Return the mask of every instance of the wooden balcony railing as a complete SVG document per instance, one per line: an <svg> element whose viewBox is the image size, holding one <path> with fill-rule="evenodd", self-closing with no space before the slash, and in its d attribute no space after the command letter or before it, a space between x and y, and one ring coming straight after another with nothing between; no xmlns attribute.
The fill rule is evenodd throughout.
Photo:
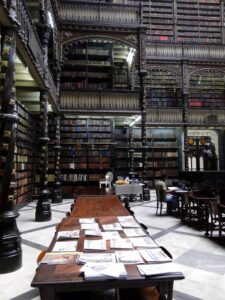
<svg viewBox="0 0 225 300"><path fill-rule="evenodd" d="M17 20L20 25L18 30L18 34L30 57L38 74L43 82L46 80L45 84L49 86L49 92L52 98L56 103L57 99L57 92L56 87L49 69L45 66L44 61L44 55L40 41L37 33L34 26L30 15L27 7L24 0L16 0L16 16ZM44 72L46 69L46 76L44 79Z"/></svg>
<svg viewBox="0 0 225 300"><path fill-rule="evenodd" d="M147 59L153 57L174 57L180 59L189 59L193 58L210 59L223 59L225 56L225 45L218 45L196 44L188 44L178 43L148 42L147 46L146 47L146 57Z"/></svg>
<svg viewBox="0 0 225 300"><path fill-rule="evenodd" d="M120 4L98 2L92 2L80 1L66 1L60 3L59 8L59 18L65 23L77 22L82 23L90 24L96 23L100 24L113 25L118 27L118 25L123 26L137 26L140 21L140 9L139 5L126 5L126 8Z"/></svg>
<svg viewBox="0 0 225 300"><path fill-rule="evenodd" d="M79 91L75 92L65 92L61 94L60 103L60 110L74 110L78 111L95 110L99 112L109 111L122 112L130 111L133 112L140 111L140 100L138 92L130 92L100 91Z"/></svg>

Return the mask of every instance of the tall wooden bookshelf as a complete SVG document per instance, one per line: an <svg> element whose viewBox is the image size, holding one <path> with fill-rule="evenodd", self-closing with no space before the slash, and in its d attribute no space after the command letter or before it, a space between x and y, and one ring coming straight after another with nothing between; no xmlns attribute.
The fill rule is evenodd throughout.
<svg viewBox="0 0 225 300"><path fill-rule="evenodd" d="M74 185L90 184L94 184L96 185L100 178L103 178L107 172L112 170L113 137L112 124L111 120L103 119L86 119L64 118L61 121L61 158L60 163L62 182L62 188L63 192L71 194L72 189Z"/></svg>
<svg viewBox="0 0 225 300"><path fill-rule="evenodd" d="M61 88L64 90L87 90L110 89L128 89L130 86L128 72L128 65L126 59L129 51L129 47L125 45L121 46L108 41L97 41L93 39L87 42L81 42L69 47L66 51L65 60L62 71L61 82Z"/></svg>
<svg viewBox="0 0 225 300"><path fill-rule="evenodd" d="M176 128L147 128L147 143L148 149L146 153L147 175L149 182L150 186L154 186L156 180L162 175L166 175L169 183L172 183L172 180L178 178L179 165L180 163L179 161L180 147L179 130Z"/></svg>
<svg viewBox="0 0 225 300"><path fill-rule="evenodd" d="M31 114L26 110L27 109L18 102L16 105L16 110L19 117L19 121L16 125L16 141L14 159L14 167L16 172L16 176L15 197L17 205L23 205L28 202L32 200L34 176L34 138L36 133L35 126L35 121Z"/></svg>

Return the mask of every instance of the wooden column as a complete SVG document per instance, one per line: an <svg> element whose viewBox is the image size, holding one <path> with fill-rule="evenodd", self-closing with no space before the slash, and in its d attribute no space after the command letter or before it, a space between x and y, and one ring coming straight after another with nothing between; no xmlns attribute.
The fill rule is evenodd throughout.
<svg viewBox="0 0 225 300"><path fill-rule="evenodd" d="M47 178L48 170L48 144L49 140L48 133L48 87L47 76L48 54L48 45L50 34L51 29L48 21L44 1L41 1L40 17L40 21L37 25L39 35L42 46L43 51L44 65L44 77L45 81L46 89L42 90L40 96L40 105L41 127L41 136L39 139L39 145L41 150L40 173L40 188L39 197L36 208L35 219L37 221L46 221L51 220L50 193L47 186L48 182Z"/></svg>
<svg viewBox="0 0 225 300"><path fill-rule="evenodd" d="M188 133L187 122L188 104L189 92L188 74L188 61L186 61L182 60L181 64L182 80L182 91L183 109L183 135L184 153L184 168L186 172L188 169L188 163L187 150L188 152L187 145L187 137Z"/></svg>
<svg viewBox="0 0 225 300"><path fill-rule="evenodd" d="M22 255L20 234L17 227L16 218L20 215L15 210L15 204L14 193L15 181L14 158L15 145L16 125L18 118L14 110L16 94L15 83L15 66L16 44L16 34L13 28L3 28L2 32L1 51L1 60L0 65L1 69L0 78L1 83L0 87L1 107L0 120L1 124L0 129L0 273L5 273L14 271L21 267L22 263Z"/></svg>
<svg viewBox="0 0 225 300"><path fill-rule="evenodd" d="M61 150L60 141L60 117L58 114L55 118L55 147L54 145L55 153L55 177L53 189L52 202L55 203L61 203L62 201L61 187L60 174L60 154Z"/></svg>
<svg viewBox="0 0 225 300"><path fill-rule="evenodd" d="M41 155L40 166L40 190L39 197L36 208L35 220L38 221L46 221L51 220L50 194L50 193L47 186L48 182L47 180L48 164L48 144L49 140L48 133L48 96L46 91L41 91L41 96L40 94L41 100L40 106L41 110L41 135L42 135L39 139Z"/></svg>
<svg viewBox="0 0 225 300"><path fill-rule="evenodd" d="M146 67L146 57L145 53L146 45L146 35L147 29L144 25L140 25L142 26L139 26L139 67L140 87L140 95L141 115L142 119L141 120L141 126L142 146L142 177L146 178L147 173L146 154L147 146L146 125L146 93L145 78L147 74Z"/></svg>
<svg viewBox="0 0 225 300"><path fill-rule="evenodd" d="M224 4L225 0L221 0L220 7L221 24L221 43L224 44L225 44L225 24L224 26L225 22L224 9Z"/></svg>

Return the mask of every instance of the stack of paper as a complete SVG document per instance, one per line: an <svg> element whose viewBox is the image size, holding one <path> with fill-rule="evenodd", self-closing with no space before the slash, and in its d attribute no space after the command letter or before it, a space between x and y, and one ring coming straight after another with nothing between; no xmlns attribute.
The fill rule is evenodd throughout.
<svg viewBox="0 0 225 300"><path fill-rule="evenodd" d="M149 263L154 263L169 262L173 260L160 248L156 248L154 249L146 249L138 250L142 257Z"/></svg>
<svg viewBox="0 0 225 300"><path fill-rule="evenodd" d="M65 252L70 251L76 251L77 243L77 241L65 241L63 242L56 242L53 248L52 252L57 252L61 251Z"/></svg>
<svg viewBox="0 0 225 300"><path fill-rule="evenodd" d="M104 250L108 249L106 247L106 241L102 239L97 239L99 240L85 240L84 243L84 250Z"/></svg>
<svg viewBox="0 0 225 300"><path fill-rule="evenodd" d="M74 239L79 238L80 230L75 230L71 231L61 231L57 232L57 240L72 239Z"/></svg>
<svg viewBox="0 0 225 300"><path fill-rule="evenodd" d="M87 263L91 262L94 263L115 263L116 261L115 257L115 253L101 253L97 252L99 253L83 253L79 256L78 263L84 264Z"/></svg>
<svg viewBox="0 0 225 300"><path fill-rule="evenodd" d="M127 273L125 268L123 264L119 263L87 263L79 270L84 273L85 279L88 280L97 280L102 279L104 280L116 278L122 278L127 277Z"/></svg>
<svg viewBox="0 0 225 300"><path fill-rule="evenodd" d="M142 257L140 255L137 250L131 250L129 251L117 251L115 252L116 258L118 263L131 264L138 264L143 263Z"/></svg>
<svg viewBox="0 0 225 300"><path fill-rule="evenodd" d="M153 264L146 264L138 265L138 269L142 276L143 275L148 276L168 274L172 274L177 275L175 274L181 275L182 273L176 265L170 262L171 263Z"/></svg>

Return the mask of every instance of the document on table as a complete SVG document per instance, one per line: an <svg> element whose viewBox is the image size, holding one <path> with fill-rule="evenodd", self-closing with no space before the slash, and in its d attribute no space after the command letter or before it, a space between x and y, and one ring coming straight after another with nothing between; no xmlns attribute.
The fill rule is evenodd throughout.
<svg viewBox="0 0 225 300"><path fill-rule="evenodd" d="M134 247L139 248L158 248L158 246L155 242L155 241L150 238L149 236L144 236L146 237L137 237L129 238Z"/></svg>
<svg viewBox="0 0 225 300"><path fill-rule="evenodd" d="M137 266L140 273L142 275L148 276L168 274L177 274L181 275L182 273L180 269L174 263L170 262L169 263L153 264L145 264L139 265Z"/></svg>
<svg viewBox="0 0 225 300"><path fill-rule="evenodd" d="M131 216L118 216L117 218L119 222L132 221L135 219Z"/></svg>
<svg viewBox="0 0 225 300"><path fill-rule="evenodd" d="M127 264L136 264L143 263L143 259L142 258L137 250L131 250L129 251L115 251L115 255L116 255L117 262Z"/></svg>
<svg viewBox="0 0 225 300"><path fill-rule="evenodd" d="M71 231L58 231L57 234L57 240L72 239L74 239L79 238L80 230L75 230Z"/></svg>
<svg viewBox="0 0 225 300"><path fill-rule="evenodd" d="M91 224L95 223L95 219L93 218L80 218L79 221L80 224Z"/></svg>
<svg viewBox="0 0 225 300"><path fill-rule="evenodd" d="M97 223L82 223L81 225L81 229L84 230L92 230L95 229L93 230L99 229L99 224Z"/></svg>
<svg viewBox="0 0 225 300"><path fill-rule="evenodd" d="M89 230L85 230L85 235L88 236L100 236L101 238L102 234L102 233L100 229L92 229L94 230L91 229Z"/></svg>
<svg viewBox="0 0 225 300"><path fill-rule="evenodd" d="M134 220L128 220L126 221L120 221L121 226L124 228L138 228L141 226Z"/></svg>
<svg viewBox="0 0 225 300"><path fill-rule="evenodd" d="M120 239L111 239L110 242L110 248L113 249L133 249L133 245L131 243L129 239L122 238Z"/></svg>
<svg viewBox="0 0 225 300"><path fill-rule="evenodd" d="M142 236L146 236L146 233L140 228L126 228L128 229L124 229L124 233L125 233L127 237L135 237Z"/></svg>
<svg viewBox="0 0 225 300"><path fill-rule="evenodd" d="M103 279L122 278L127 277L127 273L124 264L118 263L86 263L79 271L84 272L84 276L86 280L94 280Z"/></svg>
<svg viewBox="0 0 225 300"><path fill-rule="evenodd" d="M79 255L79 253L77 252L62 252L58 253L54 252L47 252L44 256L40 262L40 264L63 264L76 263L78 259Z"/></svg>
<svg viewBox="0 0 225 300"><path fill-rule="evenodd" d="M116 231L108 231L106 232L102 232L102 236L104 240L118 239L122 239L121 238L120 234Z"/></svg>
<svg viewBox="0 0 225 300"><path fill-rule="evenodd" d="M152 249L144 249L138 250L142 257L149 263L157 263L166 262L170 262L173 260L160 248L156 248Z"/></svg>
<svg viewBox="0 0 225 300"><path fill-rule="evenodd" d="M103 229L106 231L116 231L123 230L120 224L121 223L115 223L111 224L102 224Z"/></svg>
<svg viewBox="0 0 225 300"><path fill-rule="evenodd" d="M90 262L95 263L111 263L116 262L115 253L102 253L96 252L98 253L83 253L79 256L78 263L80 263L82 264Z"/></svg>
<svg viewBox="0 0 225 300"><path fill-rule="evenodd" d="M104 250L108 249L106 247L106 241L102 239L97 239L99 240L85 240L84 243L84 250Z"/></svg>
<svg viewBox="0 0 225 300"><path fill-rule="evenodd" d="M76 251L77 245L78 242L76 241L60 241L56 242L53 248L52 252L57 252L61 251L65 252L70 251Z"/></svg>

